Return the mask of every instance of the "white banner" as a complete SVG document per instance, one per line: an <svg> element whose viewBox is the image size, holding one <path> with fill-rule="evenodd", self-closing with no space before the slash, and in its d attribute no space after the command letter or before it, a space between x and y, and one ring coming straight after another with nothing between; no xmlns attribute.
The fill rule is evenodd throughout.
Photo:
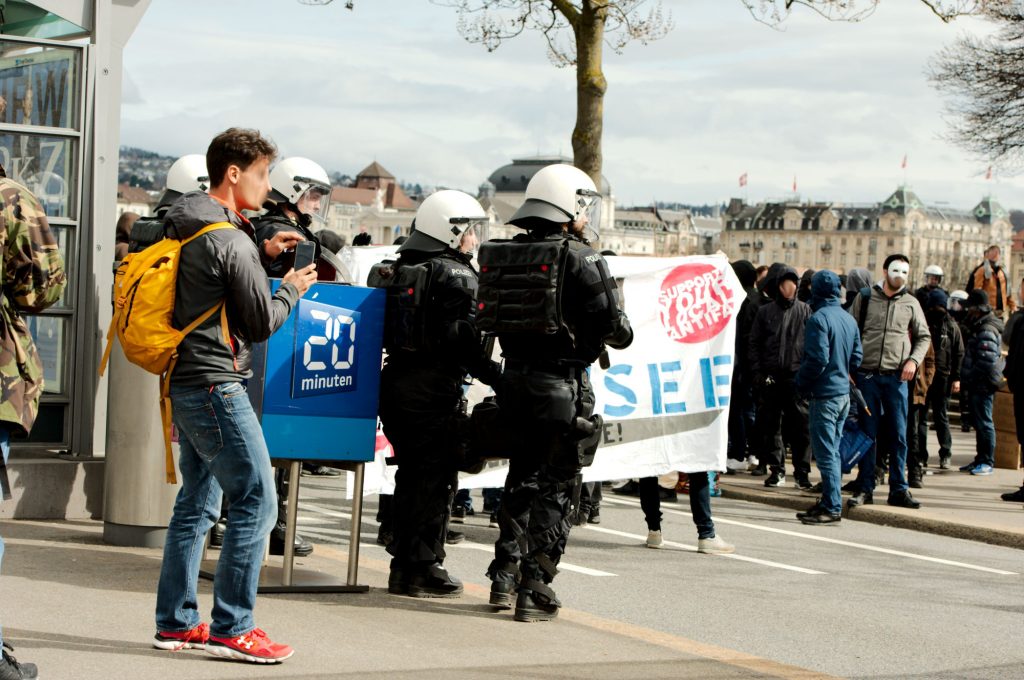
<svg viewBox="0 0 1024 680"><path fill-rule="evenodd" d="M610 368L591 367L591 378L596 397L596 410L605 420L605 434L593 465L583 471L587 482L661 475L669 471L694 472L725 469L729 396L734 357L736 316L745 294L725 255L670 258L607 257L611 274L619 280L621 297L635 334L633 345L622 351L610 350ZM503 487L508 461L493 463L480 474L461 477L460 488ZM367 465L367 491L387 485L371 480L373 465Z"/></svg>

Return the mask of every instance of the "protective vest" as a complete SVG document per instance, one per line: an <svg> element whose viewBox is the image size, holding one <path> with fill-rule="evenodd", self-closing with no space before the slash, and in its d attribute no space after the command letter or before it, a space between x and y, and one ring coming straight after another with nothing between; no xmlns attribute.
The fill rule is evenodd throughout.
<svg viewBox="0 0 1024 680"><path fill-rule="evenodd" d="M482 244L479 255L480 275L476 321L480 331L500 334L517 333L552 335L567 327L563 316L562 303L562 289L571 241L560 239L537 241L492 240Z"/></svg>
<svg viewBox="0 0 1024 680"><path fill-rule="evenodd" d="M386 260L371 267L367 283L369 287L385 288L386 300L384 334L384 347L390 356L400 351L419 352L431 350L436 343L436 335L430 332L429 313L432 276L432 264L430 260L417 264L409 264Z"/></svg>

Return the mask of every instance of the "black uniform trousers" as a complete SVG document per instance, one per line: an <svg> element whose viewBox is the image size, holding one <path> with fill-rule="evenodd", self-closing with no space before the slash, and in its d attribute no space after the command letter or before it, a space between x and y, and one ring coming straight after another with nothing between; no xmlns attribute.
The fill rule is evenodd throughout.
<svg viewBox="0 0 1024 680"><path fill-rule="evenodd" d="M513 581L518 570L523 583L532 580L552 583L555 569L565 550L570 528L574 491L581 468L578 440L571 430L571 420L577 416L590 417L593 407L593 394L587 374L579 369L567 369L561 374L527 368L511 369L508 363L497 396L507 430L516 440L515 454L511 458L498 517L500 533L495 545L495 557L487 572L492 581Z"/></svg>
<svg viewBox="0 0 1024 680"><path fill-rule="evenodd" d="M457 371L441 368L437 364L425 365L404 362L386 364L381 373L380 407L379 411L385 435L393 447L398 465L393 503L394 511L394 539L388 550L393 555L392 566L416 570L444 560L446 554L444 548L451 506L457 487L456 450L459 441L458 432L461 415L458 411L462 388L461 376Z"/></svg>
<svg viewBox="0 0 1024 680"><path fill-rule="evenodd" d="M810 453L808 427L808 406L806 401L799 396L794 378L775 378L773 384L765 384L757 389L757 412L755 426L758 436L758 454L759 464L781 472L785 472L785 444L790 446L795 474L807 475L810 471Z"/></svg>

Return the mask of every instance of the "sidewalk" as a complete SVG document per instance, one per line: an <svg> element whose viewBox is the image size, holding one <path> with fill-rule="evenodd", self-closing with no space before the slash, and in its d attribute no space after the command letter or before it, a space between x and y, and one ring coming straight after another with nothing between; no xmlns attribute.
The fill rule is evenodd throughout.
<svg viewBox="0 0 1024 680"><path fill-rule="evenodd" d="M1023 504L1001 501L1000 494L1020 488L1024 471L996 469L992 476L976 477L958 471L958 467L974 460L975 432L963 433L957 425L953 430L952 466L950 470L938 470L937 465L937 448L933 432L929 433L930 466L926 471L922 489L911 489L914 496L923 505L917 510L886 506L887 485L878 487L874 495L875 505L857 507L851 513L845 506L847 494L843 496L843 518L922 531L1020 549L1024 549L1024 508ZM787 463L787 478L785 487L769 488L764 486L765 477L755 477L743 472L732 475L722 475L720 482L724 497L763 503L805 511L815 501L815 495L797 490L793 485L792 466ZM811 481L816 484L820 479L816 466L812 465ZM843 484L853 478L855 472L843 477Z"/></svg>

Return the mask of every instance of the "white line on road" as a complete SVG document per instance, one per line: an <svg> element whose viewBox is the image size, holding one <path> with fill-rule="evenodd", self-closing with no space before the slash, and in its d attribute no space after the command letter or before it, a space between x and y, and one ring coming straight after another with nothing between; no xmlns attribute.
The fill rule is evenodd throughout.
<svg viewBox="0 0 1024 680"><path fill-rule="evenodd" d="M720 556L736 560L812 575L822 575L826 573L819 571L751 557L735 554L725 554ZM642 542L646 540L646 537L587 524L585 528L590 530L626 538L636 539ZM662 545L679 548L693 552L697 551L698 547L665 540Z"/></svg>
<svg viewBox="0 0 1024 680"><path fill-rule="evenodd" d="M1000 575L1020 575L1016 572L992 568L901 551L848 541L753 524L734 520L714 518L716 524L726 524L816 541L849 547L939 564ZM635 501L624 498L612 498L606 497L602 500L634 507L639 507L639 500ZM662 507L662 512L676 515L692 517L692 513Z"/></svg>
<svg viewBox="0 0 1024 680"><path fill-rule="evenodd" d="M574 572L592 576L601 576L603 577L616 576L616 574L599 570L563 562L559 562L558 569L561 570ZM464 541L449 547L478 550L493 554L494 546L490 545L481 544L469 541Z"/></svg>

